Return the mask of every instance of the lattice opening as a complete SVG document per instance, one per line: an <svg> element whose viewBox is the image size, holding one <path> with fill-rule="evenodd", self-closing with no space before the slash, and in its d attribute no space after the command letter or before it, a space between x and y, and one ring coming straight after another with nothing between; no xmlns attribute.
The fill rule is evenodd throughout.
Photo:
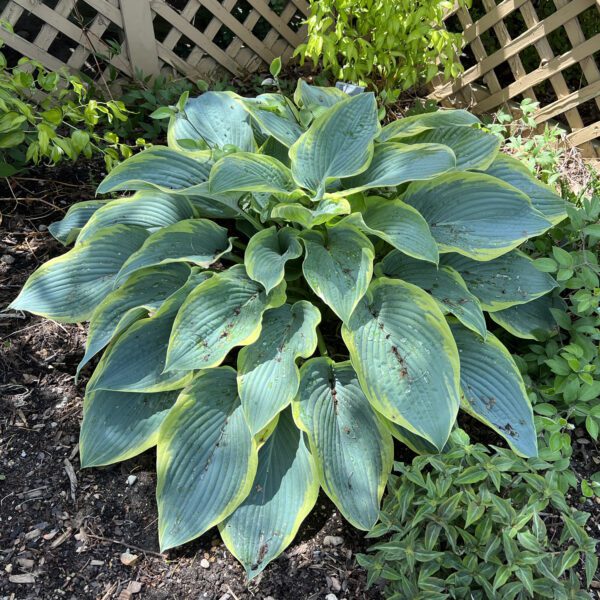
<svg viewBox="0 0 600 600"><path fill-rule="evenodd" d="M526 72L529 73L537 69L541 66L542 60L538 51L534 46L529 46L522 50L519 54L521 61Z"/></svg>
<svg viewBox="0 0 600 600"><path fill-rule="evenodd" d="M172 25L161 16L159 15L154 15L153 22L153 27L156 40L162 43L173 28Z"/></svg>
<svg viewBox="0 0 600 600"><path fill-rule="evenodd" d="M245 0L239 0L236 4L234 8L231 12L238 21L243 24L246 19L252 10L252 6Z"/></svg>
<svg viewBox="0 0 600 600"><path fill-rule="evenodd" d="M590 100L583 103L578 106L577 109L584 123L584 126L592 125L594 123L600 121L600 110L596 101L594 100Z"/></svg>
<svg viewBox="0 0 600 600"><path fill-rule="evenodd" d="M194 26L196 28L202 32L204 32L212 20L213 20L214 16L204 5L200 5L195 13L193 18L190 21Z"/></svg>
<svg viewBox="0 0 600 600"><path fill-rule="evenodd" d="M296 33L298 33L304 23L305 19L305 15L297 9L292 16L288 24L289 28Z"/></svg>
<svg viewBox="0 0 600 600"><path fill-rule="evenodd" d="M78 44L66 35L58 32L48 49L48 52L60 60L66 63L78 46Z"/></svg>
<svg viewBox="0 0 600 600"><path fill-rule="evenodd" d="M507 30L512 39L514 39L526 32L528 28L522 15L518 9L506 17L503 20Z"/></svg>
<svg viewBox="0 0 600 600"><path fill-rule="evenodd" d="M179 57L184 60L187 60L193 50L196 46L190 39L183 35L181 35L173 49L173 52Z"/></svg>
<svg viewBox="0 0 600 600"><path fill-rule="evenodd" d="M33 42L45 23L35 15L25 10L14 25L14 33L27 40L28 41Z"/></svg>
<svg viewBox="0 0 600 600"><path fill-rule="evenodd" d="M567 84L571 90L578 90L584 88L587 84L587 82L583 71L578 63L577 63L563 70L562 74Z"/></svg>
<svg viewBox="0 0 600 600"><path fill-rule="evenodd" d="M270 0L269 3L271 8L274 12L280 16L281 16L288 3L286 0Z"/></svg>
<svg viewBox="0 0 600 600"><path fill-rule="evenodd" d="M264 41L264 40L271 29L271 26L265 18L261 16L252 30L252 34L256 36L259 40Z"/></svg>
<svg viewBox="0 0 600 600"><path fill-rule="evenodd" d="M228 47L236 37L225 25L222 25L213 39L213 41L217 46L223 50L226 50Z"/></svg>

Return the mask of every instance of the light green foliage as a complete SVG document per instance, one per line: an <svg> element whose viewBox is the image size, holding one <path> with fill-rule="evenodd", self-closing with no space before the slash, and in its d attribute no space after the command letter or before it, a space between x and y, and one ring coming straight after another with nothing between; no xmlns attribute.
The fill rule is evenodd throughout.
<svg viewBox="0 0 600 600"><path fill-rule="evenodd" d="M15 68L8 68L4 55L0 53L0 151L0 176L10 176L28 164L37 164L43 161L55 164L65 160L73 161L82 156L89 158L95 154L102 154L108 171L121 159L131 157L132 151L130 146L122 142L112 129L118 122L127 122L129 113L122 100L97 101L90 96L89 86L76 76L66 72L49 72L39 63L23 57ZM139 140L139 145L144 145L143 140Z"/></svg>
<svg viewBox="0 0 600 600"><path fill-rule="evenodd" d="M463 44L461 34L447 32L443 22L444 14L454 6L451 1L427 0L310 0L310 14L307 20L309 39L295 50L303 59L309 58L316 64L321 61L325 69L331 70L336 78L368 86L382 93L382 100L394 102L401 91L429 81L437 74L440 65L445 78L455 77L463 70L457 57ZM470 7L470 0L459 0L458 5Z"/></svg>
<svg viewBox="0 0 600 600"><path fill-rule="evenodd" d="M387 582L386 597L395 599L438 600L452 598L469 600L547 598L566 600L591 598L582 588L576 567L583 567L584 588L588 588L598 565L595 549L596 543L585 530L588 514L569 508L565 499L566 488L561 482L559 460L553 464L541 459L523 460L506 450L472 443L461 429L453 431L446 453L415 458L411 465L396 463L381 513L381 521L368 535L373 538L390 535L370 548L371 554L358 556L359 563L368 569L370 584L381 578ZM546 526L546 514L553 514L561 534Z"/></svg>
<svg viewBox="0 0 600 600"><path fill-rule="evenodd" d="M120 164L100 185L99 192L138 191L133 197L74 207L52 231L75 248L38 269L11 306L62 321L90 320L90 336L83 364L107 347L87 387L81 441L83 466L112 463L158 445L159 530L163 550L184 543L218 523L228 546L253 577L283 551L314 504L319 484L352 524L368 530L375 522L392 461L392 435L421 451L444 449L461 407L505 437L517 454L534 457L537 451L531 406L518 370L503 343L487 331L484 316L536 302L555 287L554 279L513 248L525 240L552 227L544 211L551 208L553 222L562 219L554 202L534 204L526 192L490 174L463 169L486 169L497 159L498 141L464 111L411 116L400 126L380 128L373 93L347 97L338 90L312 87L301 81L292 102L270 93L255 103L229 92L210 92L190 101L185 98L170 113L169 147L153 147ZM506 313L502 323L513 332L516 318Z"/></svg>

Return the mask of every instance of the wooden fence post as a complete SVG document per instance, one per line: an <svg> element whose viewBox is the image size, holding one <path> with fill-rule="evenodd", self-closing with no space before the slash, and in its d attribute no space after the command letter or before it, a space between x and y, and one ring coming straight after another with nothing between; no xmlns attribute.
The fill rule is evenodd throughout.
<svg viewBox="0 0 600 600"><path fill-rule="evenodd" d="M120 0L120 4L125 38L132 72L136 75L140 71L145 75L155 76L159 74L159 62L150 6L150 0Z"/></svg>

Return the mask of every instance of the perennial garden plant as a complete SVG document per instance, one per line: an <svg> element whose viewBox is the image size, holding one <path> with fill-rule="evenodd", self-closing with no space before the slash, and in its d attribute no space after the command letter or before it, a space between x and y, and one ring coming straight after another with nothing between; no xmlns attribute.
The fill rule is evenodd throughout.
<svg viewBox="0 0 600 600"><path fill-rule="evenodd" d="M478 119L462 109L417 115L380 126L375 98L370 92L350 98L337 89L313 87L301 81L292 100L274 93L248 99L229 92L209 92L172 108L167 147L152 146L114 168L97 189L100 194L131 190L134 196L77 203L50 232L73 249L36 270L11 306L61 322L90 322L86 352L77 372L104 350L86 389L80 447L82 466L104 465L127 459L157 445L159 535L162 550L183 544L218 524L224 541L252 578L288 546L323 488L350 524L369 531L378 521L380 501L393 464L393 437L421 452L444 449L461 408L502 435L518 455L536 457L537 445L532 409L519 369L505 346L487 329L485 314L512 333L515 328L515 309L547 296L558 284L516 248L566 218L565 202L513 159L499 154L499 139L481 129Z"/></svg>

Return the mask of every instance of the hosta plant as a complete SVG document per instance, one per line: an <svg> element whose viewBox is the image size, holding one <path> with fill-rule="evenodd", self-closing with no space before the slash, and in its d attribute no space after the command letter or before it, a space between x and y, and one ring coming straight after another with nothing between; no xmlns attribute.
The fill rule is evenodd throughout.
<svg viewBox="0 0 600 600"><path fill-rule="evenodd" d="M100 185L98 192L133 191L133 196L77 203L50 232L74 248L35 271L12 306L63 322L90 321L87 349L80 368L104 351L87 386L80 446L81 465L89 467L122 461L157 445L159 536L162 550L183 544L217 525L227 546L253 577L288 546L323 488L351 524L367 531L377 522L380 501L393 461L393 437L422 452L444 448L460 407L493 428L522 456L536 455L536 439L531 410L519 372L507 350L485 325L500 325L519 335L519 324L530 313L547 311L555 281L516 248L526 239L542 233L565 216L563 201L531 176L516 160L498 154L499 140L481 130L477 118L461 110L418 115L380 127L375 98L370 92L350 98L337 90L300 84L292 101L272 93L248 100L227 92L210 92L188 102L171 116L167 147L153 146L116 167Z"/></svg>

